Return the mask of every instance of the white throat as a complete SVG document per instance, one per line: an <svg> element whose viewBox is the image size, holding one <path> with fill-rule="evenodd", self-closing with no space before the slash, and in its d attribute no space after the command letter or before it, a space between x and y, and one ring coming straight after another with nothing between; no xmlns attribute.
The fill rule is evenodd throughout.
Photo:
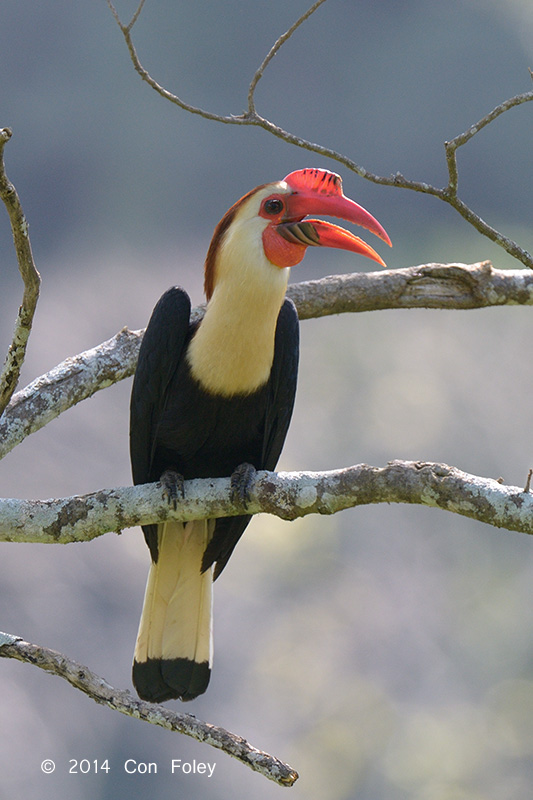
<svg viewBox="0 0 533 800"><path fill-rule="evenodd" d="M250 394L265 384L269 377L274 355L274 344L277 319L285 294L290 270L276 267L265 257L261 235L267 221L255 215L251 218L243 215L236 218L221 243L216 264L216 284L204 317L190 344L187 355L193 377L210 393L226 396Z"/></svg>

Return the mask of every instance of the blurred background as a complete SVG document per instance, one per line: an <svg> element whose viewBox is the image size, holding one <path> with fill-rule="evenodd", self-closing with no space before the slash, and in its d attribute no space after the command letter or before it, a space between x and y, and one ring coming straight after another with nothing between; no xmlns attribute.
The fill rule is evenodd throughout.
<svg viewBox="0 0 533 800"><path fill-rule="evenodd" d="M170 704L228 729L289 762L302 776L290 793L295 800L522 800L533 793L533 544L528 537L498 530L437 510L403 506L376 506L290 523L264 516L254 519L215 591L215 665L209 692L189 705ZM158 97L133 71L120 33L104 1L88 2L3 0L0 16L0 125L14 128L5 152L7 171L22 198L43 287L23 377L23 385L64 359L109 338L123 326L143 328L159 295L174 282L186 286L195 304L201 300L202 264L215 224L234 201L252 187L309 165L342 171L346 193L377 216L394 240L393 251L377 246L391 268L435 261L492 260L499 269L520 267L437 199L373 184L257 130L226 126L186 114ZM464 312L408 311L371 313L303 322L299 393L280 469L327 469L363 462L380 465L393 458L445 461L467 471L522 486L533 463L531 424L531 308L507 308ZM446 179L443 145L505 99L532 88L528 68L533 65L533 6L526 0L381 1L328 0L275 57L257 88L258 112L296 134L341 151L376 174L396 172L442 186ZM232 797L276 798L283 790L214 749L101 708L65 683L19 662L0 661L0 797L57 798L199 797L209 800ZM68 546L1 544L0 629L66 653L122 689L130 686L130 666L149 562L140 529ZM222 114L243 112L250 77L276 38L310 5L310 0L272 0L268 3L148 0L134 36L141 60L158 81L191 103ZM2 496L55 498L130 483L127 439L130 380L92 397L25 441L0 464ZM531 251L532 106L528 103L506 114L459 151L461 195L484 219ZM22 291L6 213L0 213L0 351L8 347ZM311 251L291 275L294 281L372 267L351 254ZM213 777L169 773L171 758L217 763ZM109 760L110 773L68 775L69 759ZM127 758L159 764L158 775L126 775L122 764ZM58 763L53 776L39 770L45 757ZM136 4L123 0L118 9L126 18Z"/></svg>

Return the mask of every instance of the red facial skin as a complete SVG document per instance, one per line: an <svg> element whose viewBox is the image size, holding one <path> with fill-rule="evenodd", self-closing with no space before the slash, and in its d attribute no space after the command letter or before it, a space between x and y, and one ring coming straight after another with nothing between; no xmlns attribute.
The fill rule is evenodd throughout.
<svg viewBox="0 0 533 800"><path fill-rule="evenodd" d="M384 260L371 247L358 237L341 227L328 222L314 219L306 220L302 229L297 226L309 213L317 213L340 218L357 224L369 230L390 245L390 239L381 224L364 209L342 193L342 182L338 175L322 170L305 169L291 173L284 179L292 191L288 194L272 194L262 202L259 215L271 222L263 231L263 244L266 257L275 265L281 268L294 266L303 259L307 246L322 246L342 249L361 254L385 266Z"/></svg>

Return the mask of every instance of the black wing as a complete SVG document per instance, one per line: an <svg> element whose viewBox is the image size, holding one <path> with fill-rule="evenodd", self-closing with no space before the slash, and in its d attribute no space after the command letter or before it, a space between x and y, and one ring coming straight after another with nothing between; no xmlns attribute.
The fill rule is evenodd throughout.
<svg viewBox="0 0 533 800"><path fill-rule="evenodd" d="M178 287L173 287L163 294L154 309L142 341L133 383L130 407L130 453L134 485L158 480L160 476L152 475L152 463L155 432L164 405L167 387L182 357L184 346L188 336L190 323L190 300L185 291ZM143 526L147 542L152 552L151 543L157 541L155 534L157 526Z"/></svg>
<svg viewBox="0 0 533 800"><path fill-rule="evenodd" d="M267 409L261 469L274 470L280 456L288 430L293 410L296 392L299 356L299 324L297 312L293 302L287 298L280 311L276 331L275 355L270 380L270 391Z"/></svg>
<svg viewBox="0 0 533 800"><path fill-rule="evenodd" d="M297 312L293 302L287 298L280 311L277 322L274 359L269 380L261 462L253 465L258 469L273 470L277 463L286 437L292 414L296 392L299 352L299 324ZM251 516L239 516L218 519L213 538L207 548L202 564L203 571L216 561L214 580L220 575L250 520Z"/></svg>

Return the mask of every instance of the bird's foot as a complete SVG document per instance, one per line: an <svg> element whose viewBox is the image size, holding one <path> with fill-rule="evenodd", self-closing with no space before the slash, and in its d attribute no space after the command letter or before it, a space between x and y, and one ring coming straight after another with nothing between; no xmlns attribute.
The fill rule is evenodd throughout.
<svg viewBox="0 0 533 800"><path fill-rule="evenodd" d="M173 469L168 469L160 476L160 481L162 488L162 496L167 499L168 504L173 506L173 509L176 510L179 499L183 500L184 496L184 479L182 475Z"/></svg>
<svg viewBox="0 0 533 800"><path fill-rule="evenodd" d="M246 505L250 500L250 489L255 481L256 473L256 469L252 464L246 463L241 463L234 471L231 476L231 497L234 502L239 502Z"/></svg>

